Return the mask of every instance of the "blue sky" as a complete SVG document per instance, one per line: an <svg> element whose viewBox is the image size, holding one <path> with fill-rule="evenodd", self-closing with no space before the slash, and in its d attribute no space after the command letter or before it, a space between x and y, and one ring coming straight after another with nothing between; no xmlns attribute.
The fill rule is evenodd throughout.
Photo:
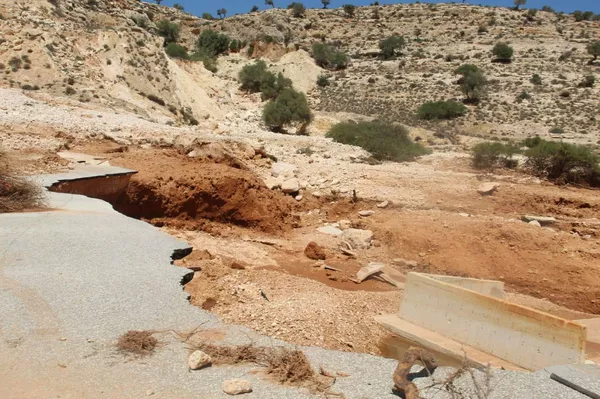
<svg viewBox="0 0 600 399"><path fill-rule="evenodd" d="M176 3L183 5L186 11L198 15L208 12L216 16L216 10L223 7L228 11L228 15L232 15L236 13L246 13L251 9L253 5L257 5L260 9L271 8L264 5L264 0L223 0L215 2L192 0L164 0L162 4L170 6ZM540 8L545 5L550 6L558 11L569 12L576 10L600 12L600 0L528 0L525 8ZM321 0L274 0L276 7L287 7L288 4L294 1L302 1L307 7L314 8L322 8ZM513 6L513 0L466 0L468 4L483 5L508 6ZM367 5L375 0L331 0L330 8L339 7L344 4ZM410 3L414 1L407 1L379 0L380 4ZM422 3L443 3L450 1L438 0L421 0ZM151 2L153 0L144 0ZM462 0L456 0L457 3Z"/></svg>

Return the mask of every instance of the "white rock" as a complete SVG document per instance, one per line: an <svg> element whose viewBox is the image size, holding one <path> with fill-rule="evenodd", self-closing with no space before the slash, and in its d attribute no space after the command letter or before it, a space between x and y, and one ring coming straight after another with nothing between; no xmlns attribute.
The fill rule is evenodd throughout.
<svg viewBox="0 0 600 399"><path fill-rule="evenodd" d="M230 379L232 380L227 380L223 382L222 388L225 393L229 395L237 395L252 392L252 386L250 382L246 380L240 379Z"/></svg>
<svg viewBox="0 0 600 399"><path fill-rule="evenodd" d="M272 165L271 169L271 173L273 177L277 177L281 175L289 175L291 174L293 176L297 169L297 166L292 164L281 162L277 162Z"/></svg>
<svg viewBox="0 0 600 399"><path fill-rule="evenodd" d="M375 212L372 210L362 210L357 213L361 216L366 217L373 215Z"/></svg>
<svg viewBox="0 0 600 399"><path fill-rule="evenodd" d="M333 226L327 225L329 226L324 226L317 229L318 232L326 234L333 235L337 236L342 234L344 232L338 228Z"/></svg>
<svg viewBox="0 0 600 399"><path fill-rule="evenodd" d="M197 350L191 354L188 359L188 365L190 369L195 370L208 366L212 363L212 359L209 355L202 351Z"/></svg>
<svg viewBox="0 0 600 399"><path fill-rule="evenodd" d="M351 222L348 220L341 220L338 222L340 229L345 230L351 228Z"/></svg>
<svg viewBox="0 0 600 399"><path fill-rule="evenodd" d="M377 207L380 208L387 208L389 205L389 201L386 200L386 201L381 202L377 204Z"/></svg>
<svg viewBox="0 0 600 399"><path fill-rule="evenodd" d="M351 229L344 230L342 234L342 239L347 242L351 245L353 249L368 249L371 245L373 237L373 232L369 230Z"/></svg>
<svg viewBox="0 0 600 399"><path fill-rule="evenodd" d="M470 214L466 213L459 213L459 216L464 217L470 217Z"/></svg>
<svg viewBox="0 0 600 399"><path fill-rule="evenodd" d="M531 221L527 223L533 226L541 227L541 225L538 221L534 220Z"/></svg>
<svg viewBox="0 0 600 399"><path fill-rule="evenodd" d="M500 184L496 183L488 182L489 183L484 183L477 188L477 192L481 195L483 196L488 195L492 195L499 188Z"/></svg>
<svg viewBox="0 0 600 399"><path fill-rule="evenodd" d="M271 177L267 177L265 180L265 184L269 189L273 190L281 187L281 182L279 179Z"/></svg>
<svg viewBox="0 0 600 399"><path fill-rule="evenodd" d="M297 195L295 198L296 201L301 201L303 197L302 195Z"/></svg>
<svg viewBox="0 0 600 399"><path fill-rule="evenodd" d="M530 215L526 215L522 217L522 220L526 222L537 221L541 226L546 225L554 223L557 220L553 217L537 216Z"/></svg>
<svg viewBox="0 0 600 399"><path fill-rule="evenodd" d="M298 192L300 189L299 182L297 178L293 178L283 182L281 185L281 190L285 193L287 194L294 193Z"/></svg>

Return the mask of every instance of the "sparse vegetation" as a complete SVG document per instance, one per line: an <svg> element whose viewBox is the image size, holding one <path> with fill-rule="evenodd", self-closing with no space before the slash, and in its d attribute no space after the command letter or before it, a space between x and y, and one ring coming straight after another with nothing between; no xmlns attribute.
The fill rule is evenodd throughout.
<svg viewBox="0 0 600 399"><path fill-rule="evenodd" d="M484 142L476 145L472 148L472 162L474 167L478 169L491 169L497 167L515 167L516 165L512 157L518 153L518 147L512 144L506 144L498 142Z"/></svg>
<svg viewBox="0 0 600 399"><path fill-rule="evenodd" d="M272 0L265 0L265 5L271 6L272 8L276 7L274 5L274 1Z"/></svg>
<svg viewBox="0 0 600 399"><path fill-rule="evenodd" d="M214 18L212 14L206 12L202 14L202 19L209 20L214 20Z"/></svg>
<svg viewBox="0 0 600 399"><path fill-rule="evenodd" d="M514 52L513 48L506 43L502 42L498 42L492 50L493 55L495 56L497 61L505 63L511 63Z"/></svg>
<svg viewBox="0 0 600 399"><path fill-rule="evenodd" d="M332 45L319 42L312 43L312 56L318 65L324 68L332 70L344 69L348 64L350 59L343 51L337 49Z"/></svg>
<svg viewBox="0 0 600 399"><path fill-rule="evenodd" d="M317 80L317 85L321 87L325 87L330 85L329 79L328 77L324 75L320 75Z"/></svg>
<svg viewBox="0 0 600 399"><path fill-rule="evenodd" d="M593 62L600 56L600 41L596 41L591 43L587 46L587 52L594 58L590 61Z"/></svg>
<svg viewBox="0 0 600 399"><path fill-rule="evenodd" d="M41 208L44 204L44 196L42 188L29 179L19 176L17 171L7 155L0 151L0 213L21 211L26 209Z"/></svg>
<svg viewBox="0 0 600 399"><path fill-rule="evenodd" d="M251 8L250 13L253 13L259 11L259 10L258 6L255 5Z"/></svg>
<svg viewBox="0 0 600 399"><path fill-rule="evenodd" d="M351 121L339 123L333 126L327 134L327 136L340 143L358 146L371 153L374 158L380 160L387 160L401 162L414 160L418 157L427 154L429 151L421 145L412 141L408 135L407 129L399 125L383 121L375 121L369 122L357 122Z"/></svg>
<svg viewBox="0 0 600 399"><path fill-rule="evenodd" d="M553 127L555 128L551 128L549 132L555 134L563 134L565 132L563 128L559 127ZM532 146L525 144L526 145L529 147L533 147Z"/></svg>
<svg viewBox="0 0 600 399"><path fill-rule="evenodd" d="M584 78L579 84L578 86L584 88L589 88L594 87L595 83L596 80L594 75L588 75L584 77Z"/></svg>
<svg viewBox="0 0 600 399"><path fill-rule="evenodd" d="M245 65L239 73L239 79L242 84L241 89L251 92L261 92L262 101L276 98L285 88L291 88L292 84L291 80L284 77L282 73L279 73L276 77L272 72L268 71L266 63L262 60L257 60L256 63Z"/></svg>
<svg viewBox="0 0 600 399"><path fill-rule="evenodd" d="M405 40L403 36L394 35L380 41L379 46L381 53L382 58L387 60L395 57L396 53L400 51L405 45Z"/></svg>
<svg viewBox="0 0 600 399"><path fill-rule="evenodd" d="M542 79L540 75L538 74L534 74L531 79L531 83L538 86L541 85L542 85Z"/></svg>
<svg viewBox="0 0 600 399"><path fill-rule="evenodd" d="M355 6L351 4L346 4L342 6L342 7L346 16L349 18L354 18L356 9L356 6Z"/></svg>
<svg viewBox="0 0 600 399"><path fill-rule="evenodd" d="M292 15L297 18L303 17L305 15L306 9L303 3L297 2L293 2L287 7L292 10Z"/></svg>
<svg viewBox="0 0 600 399"><path fill-rule="evenodd" d="M289 125L293 123L297 123L301 124L299 131L304 131L303 127L311 121L312 117L305 94L296 91L292 88L288 87L283 89L277 97L266 105L263 111L263 119L266 125L274 131L281 131L285 125Z"/></svg>
<svg viewBox="0 0 600 399"><path fill-rule="evenodd" d="M224 8L222 8L217 10L217 14L222 20L227 14L227 10Z"/></svg>
<svg viewBox="0 0 600 399"><path fill-rule="evenodd" d="M176 3L173 5L173 9L174 8L180 11L184 11L184 6L178 3Z"/></svg>
<svg viewBox="0 0 600 399"><path fill-rule="evenodd" d="M513 2L515 6L516 9L518 10L521 5L525 5L526 4L526 0L513 0Z"/></svg>
<svg viewBox="0 0 600 399"><path fill-rule="evenodd" d="M526 165L534 174L562 184L567 183L585 184L592 186L600 186L600 157L594 154L590 148L580 145L571 144L562 142L553 142L540 139L538 143L530 148L525 152L527 159Z"/></svg>
<svg viewBox="0 0 600 399"><path fill-rule="evenodd" d="M332 0L321 0L321 2L323 5L323 9L326 9L329 5L331 1Z"/></svg>
<svg viewBox="0 0 600 399"><path fill-rule="evenodd" d="M463 76L461 84L461 90L466 97L467 101L472 103L477 102L481 99L485 91L486 86L488 82L482 70L478 69L467 73Z"/></svg>
<svg viewBox="0 0 600 399"><path fill-rule="evenodd" d="M199 37L196 44L197 52L201 54L206 56L213 57L217 56L226 52L229 48L230 39L227 35L216 32L209 29L202 32Z"/></svg>
<svg viewBox="0 0 600 399"><path fill-rule="evenodd" d="M166 46L170 43L176 43L179 41L180 33L180 27L178 24L171 22L167 20L162 20L157 23L157 31L160 36L164 37L164 46Z"/></svg>
<svg viewBox="0 0 600 399"><path fill-rule="evenodd" d="M461 103L454 101L436 101L434 102L427 102L421 105L417 111L417 116L421 119L427 120L442 119L451 119L459 117L463 115L467 112L467 108Z"/></svg>

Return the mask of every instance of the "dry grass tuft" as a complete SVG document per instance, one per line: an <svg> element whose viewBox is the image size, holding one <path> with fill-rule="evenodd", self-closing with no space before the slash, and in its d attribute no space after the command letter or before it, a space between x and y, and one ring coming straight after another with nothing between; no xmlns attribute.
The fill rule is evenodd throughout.
<svg viewBox="0 0 600 399"><path fill-rule="evenodd" d="M43 204L44 197L42 188L31 181L17 175L11 166L9 159L5 154L0 151L0 213L12 212L16 212L28 209L41 208Z"/></svg>
<svg viewBox="0 0 600 399"><path fill-rule="evenodd" d="M120 336L117 345L117 347L121 352L141 356L151 354L154 350L158 343L158 340L152 336L153 331L139 331L131 330Z"/></svg>
<svg viewBox="0 0 600 399"><path fill-rule="evenodd" d="M255 347L251 345L233 346L221 346L210 344L204 344L199 349L210 355L213 359L214 364L226 364L253 363L265 367L268 375L274 378L281 384L288 384L318 387L322 385L303 352L283 347Z"/></svg>

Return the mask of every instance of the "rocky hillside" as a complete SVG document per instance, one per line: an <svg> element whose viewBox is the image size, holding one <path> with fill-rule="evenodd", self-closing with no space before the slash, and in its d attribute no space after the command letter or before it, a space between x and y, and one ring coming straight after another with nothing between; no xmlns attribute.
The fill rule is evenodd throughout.
<svg viewBox="0 0 600 399"><path fill-rule="evenodd" d="M585 46L600 35L600 21L577 21L571 16L542 12L532 15L525 10L450 4L440 5L419 4L359 7L352 19L342 9L308 10L303 17L294 17L291 10L275 9L217 20L203 20L172 8L130 0L36 0L24 1L0 0L1 29L0 48L0 85L45 91L57 96L135 112L143 117L167 124L195 124L217 120L240 111L232 98L244 94L237 91L236 74L251 58L263 57L270 60L273 68L292 78L296 87L307 93L312 106L322 116L344 112L371 117L384 117L443 136L462 135L501 139L518 138L535 134L565 138L576 142L596 144L600 137L599 106L600 86L584 87L580 84L588 75L599 75L599 63L591 64ZM173 60L166 55L155 24L166 19L181 26L181 43L191 50L199 34L206 29L221 31L247 44L239 52L219 57L216 74L206 70L201 62ZM485 96L478 105L469 105L469 114L450 122L427 122L415 118L415 111L425 101L463 99L454 70L464 63L476 64L484 71L490 83ZM352 57L349 67L338 71L326 71L316 66L309 55L311 44L318 41L333 43ZM407 41L400 56L388 61L379 59L379 41L393 34L403 35ZM490 49L499 41L508 42L516 50L511 63L495 63ZM323 88L315 84L320 74L329 75L331 84ZM541 84L532 83L533 74L541 76Z"/></svg>

